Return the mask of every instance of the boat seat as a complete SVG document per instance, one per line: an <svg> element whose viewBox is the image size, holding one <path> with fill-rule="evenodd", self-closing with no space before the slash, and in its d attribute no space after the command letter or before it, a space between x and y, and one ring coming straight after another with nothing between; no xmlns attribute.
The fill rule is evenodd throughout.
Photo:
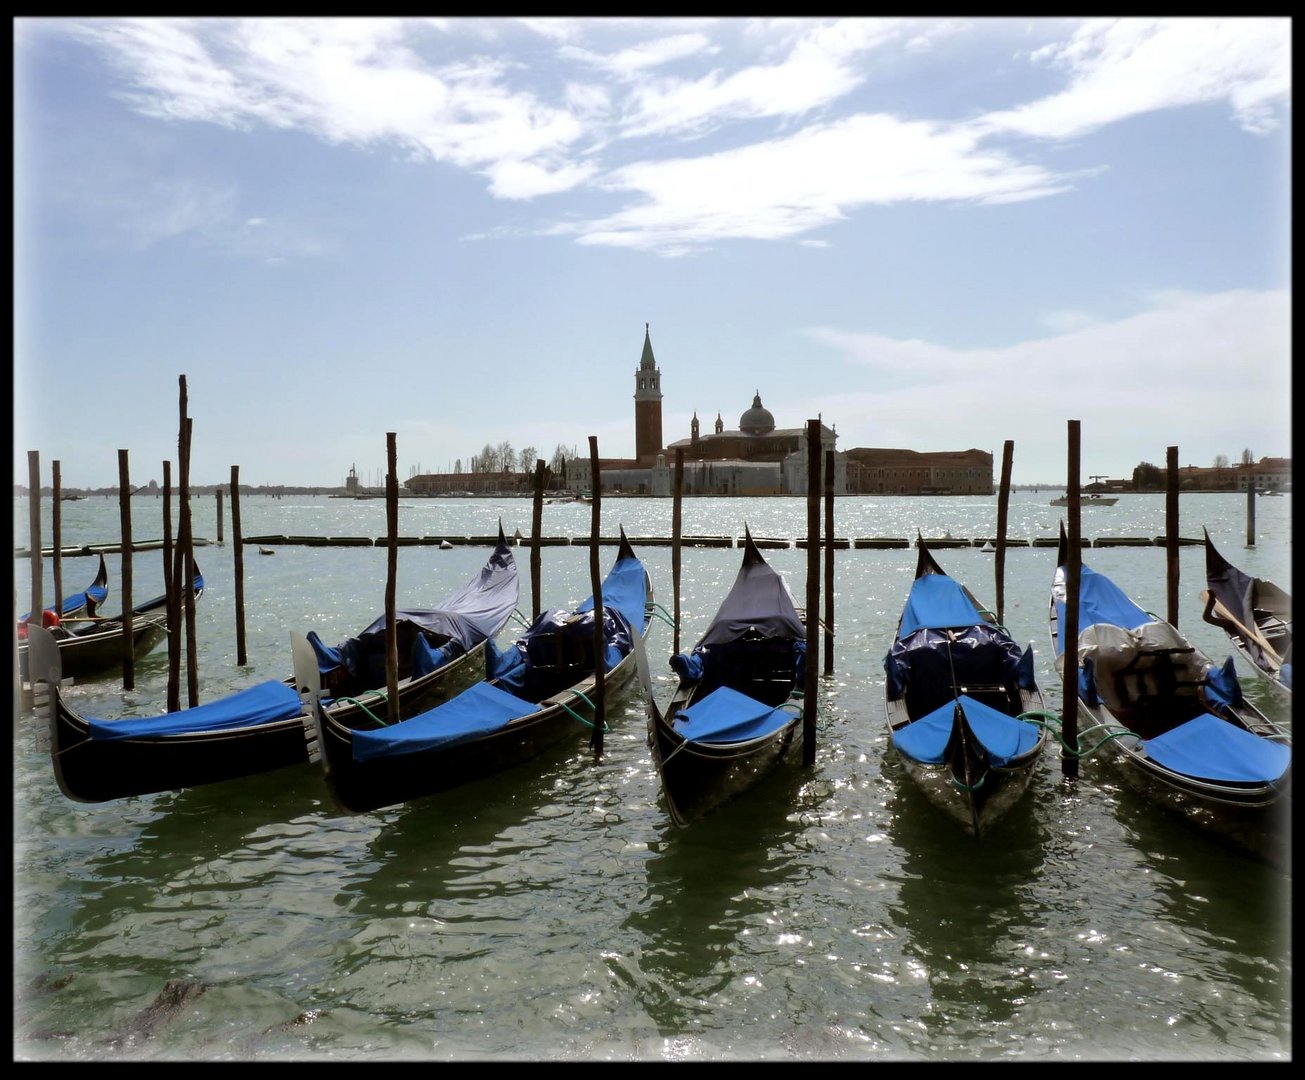
<svg viewBox="0 0 1305 1080"><path fill-rule="evenodd" d="M1095 689L1103 704L1118 721L1143 738L1153 738L1208 711L1201 689L1205 682L1204 665L1192 647L1168 624L1152 621L1136 632L1106 624L1093 625L1083 632L1080 657L1092 660Z"/></svg>
<svg viewBox="0 0 1305 1080"><path fill-rule="evenodd" d="M750 631L734 642L709 646L702 651L703 671L695 696L699 700L719 687L726 686L772 707L786 702L795 688L798 677L797 654L794 640L787 638L769 637Z"/></svg>

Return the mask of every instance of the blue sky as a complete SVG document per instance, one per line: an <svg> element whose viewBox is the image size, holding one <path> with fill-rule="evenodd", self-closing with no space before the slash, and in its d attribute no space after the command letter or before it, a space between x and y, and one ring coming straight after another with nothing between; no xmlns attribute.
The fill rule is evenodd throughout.
<svg viewBox="0 0 1305 1080"><path fill-rule="evenodd" d="M541 19L157 19L15 20L15 483L27 483L27 451L40 450L44 483L56 458L66 487L116 485L118 449L129 449L132 484L155 480L177 455L178 377L185 374L193 429L191 482L270 484L340 485L352 464L368 483L385 472L387 432L396 432L399 477L464 465L488 443L549 458L558 445L615 457L634 454L634 379L647 322L662 378L664 441L687 437L692 415L733 428L757 391L782 428L819 416L837 429L839 448L986 449L999 465L1005 439L1014 440L1014 482L1064 482L1068 420L1081 421L1083 474L1122 475L1178 446L1180 465L1290 454L1290 19Z"/></svg>

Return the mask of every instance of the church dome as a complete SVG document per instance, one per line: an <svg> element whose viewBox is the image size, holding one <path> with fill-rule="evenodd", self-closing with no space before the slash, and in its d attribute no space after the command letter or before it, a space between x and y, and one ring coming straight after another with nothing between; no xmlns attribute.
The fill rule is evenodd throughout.
<svg viewBox="0 0 1305 1080"><path fill-rule="evenodd" d="M759 392L754 395L752 407L742 414L739 424L739 428L742 433L752 435L762 435L772 433L775 428L775 422L772 414L762 406Z"/></svg>

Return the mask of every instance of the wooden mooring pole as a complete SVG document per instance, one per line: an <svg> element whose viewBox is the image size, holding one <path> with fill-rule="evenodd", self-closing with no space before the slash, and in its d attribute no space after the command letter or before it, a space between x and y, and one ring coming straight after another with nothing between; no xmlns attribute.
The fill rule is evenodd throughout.
<svg viewBox="0 0 1305 1080"><path fill-rule="evenodd" d="M808 766L813 765L816 757L816 726L819 662L819 641L818 628L820 605L820 504L821 484L820 421L816 419L807 422L807 550L808 554L805 623L807 648L805 664L803 715L803 763Z"/></svg>
<svg viewBox="0 0 1305 1080"><path fill-rule="evenodd" d="M61 464L59 460L53 460L52 465L52 559L54 601L52 605L57 613L62 614L63 589L62 584L62 571L61 494Z"/></svg>
<svg viewBox="0 0 1305 1080"><path fill-rule="evenodd" d="M215 489L216 513L216 541L218 545L223 545L223 491L220 486Z"/></svg>
<svg viewBox="0 0 1305 1080"><path fill-rule="evenodd" d="M165 460L162 464L163 472L163 550L165 594L167 598L165 608L167 613L168 675L166 695L166 708L169 713L180 710L179 681L181 646L180 600L176 585L176 554L173 533L171 501L172 497L171 463Z"/></svg>
<svg viewBox="0 0 1305 1080"><path fill-rule="evenodd" d="M1178 469L1178 446L1169 446L1167 450L1166 491L1166 543L1167 621L1177 629L1179 622L1179 591L1180 571L1179 548L1179 492Z"/></svg>
<svg viewBox="0 0 1305 1080"><path fill-rule="evenodd" d="M1062 651L1062 734L1064 745L1062 752L1062 775L1067 779L1076 779L1079 773L1077 756L1078 728L1078 666L1077 662L1081 567L1080 434L1080 422L1072 419L1068 424L1067 512L1069 521L1066 581L1065 615L1058 629Z"/></svg>
<svg viewBox="0 0 1305 1080"><path fill-rule="evenodd" d="M603 630L604 616L601 573L599 559L599 546L601 511L601 480L597 436L591 435L589 439L591 487L591 505L590 568L592 587L594 621L593 644L595 685L593 701L594 711L591 746L597 756L601 756L604 748L605 702L605 643ZM643 627L635 627L632 632L640 633Z"/></svg>
<svg viewBox="0 0 1305 1080"><path fill-rule="evenodd" d="M29 493L29 525L31 572L31 603L29 619L35 618L38 626L42 622L44 608L43 601L43 577L40 504L41 494L39 451L28 451ZM33 673L29 669L29 679Z"/></svg>
<svg viewBox="0 0 1305 1080"><path fill-rule="evenodd" d="M1256 511L1256 491L1251 480L1247 490L1246 523L1246 547L1255 547L1255 539L1256 525L1255 521Z"/></svg>
<svg viewBox="0 0 1305 1080"><path fill-rule="evenodd" d="M1004 442L998 502L996 548L995 552L995 610L997 622L1004 625L1004 575L1008 521L1008 513L1013 454L1013 439Z"/></svg>
<svg viewBox="0 0 1305 1080"><path fill-rule="evenodd" d="M834 587L835 577L834 554L834 456L832 449L824 452L824 535L824 674L831 677L834 673L833 645L834 641Z"/></svg>
<svg viewBox="0 0 1305 1080"><path fill-rule="evenodd" d="M396 610L396 591L398 536L398 501L396 433L390 432L387 436L387 467L386 490L387 528L387 577L385 595L386 630L385 634L386 656L387 713L389 723L396 723L402 718L399 703Z"/></svg>
<svg viewBox="0 0 1305 1080"><path fill-rule="evenodd" d="M672 546L671 550L673 601L673 653L678 654L680 650L680 629L681 611L680 604L682 507L684 480L684 447L677 447L675 451L675 464L672 527Z"/></svg>
<svg viewBox="0 0 1305 1080"><path fill-rule="evenodd" d="M534 486L534 499L532 521L530 563L532 587L532 623L541 613L541 550L540 539L542 531L542 511L545 482L546 464L543 459L536 459Z"/></svg>
<svg viewBox="0 0 1305 1080"><path fill-rule="evenodd" d="M236 627L237 665L244 666L247 662L244 602L244 584L243 543L239 501L239 465L231 465L230 477L231 505L234 565L234 592Z"/></svg>
<svg viewBox="0 0 1305 1080"><path fill-rule="evenodd" d="M122 628L121 632L123 688L129 690L134 688L134 631L132 605L132 575L133 565L132 550L131 489L129 481L128 450L119 448L118 452L121 537L121 579Z"/></svg>

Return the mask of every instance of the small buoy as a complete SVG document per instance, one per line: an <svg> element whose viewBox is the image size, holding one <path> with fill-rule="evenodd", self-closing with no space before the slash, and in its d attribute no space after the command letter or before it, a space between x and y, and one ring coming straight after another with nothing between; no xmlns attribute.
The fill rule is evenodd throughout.
<svg viewBox="0 0 1305 1080"><path fill-rule="evenodd" d="M980 549L982 553L995 553L995 548L991 542L985 542Z"/></svg>
<svg viewBox="0 0 1305 1080"><path fill-rule="evenodd" d="M441 541L440 548L445 550L450 549L454 546L446 539Z"/></svg>
<svg viewBox="0 0 1305 1080"><path fill-rule="evenodd" d="M274 553L273 549L268 548L260 546L259 549L259 555L273 555Z"/></svg>

